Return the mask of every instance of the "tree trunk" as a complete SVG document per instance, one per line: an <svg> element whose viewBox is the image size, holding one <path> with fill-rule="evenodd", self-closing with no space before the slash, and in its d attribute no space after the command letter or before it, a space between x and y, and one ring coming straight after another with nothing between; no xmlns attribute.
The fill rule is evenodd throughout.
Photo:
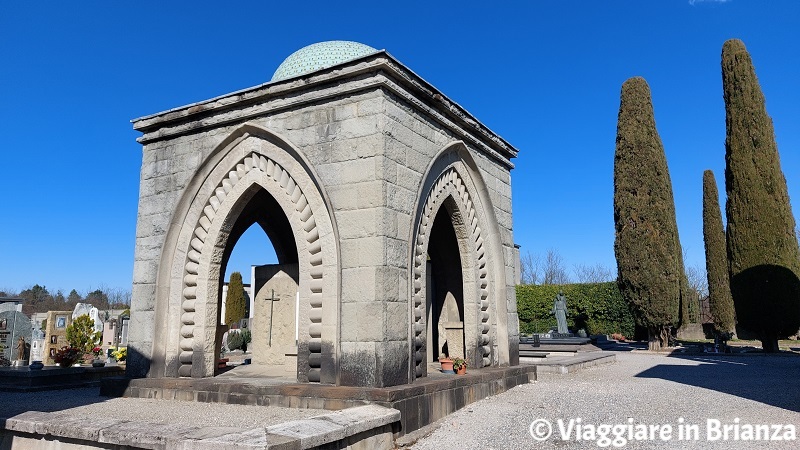
<svg viewBox="0 0 800 450"><path fill-rule="evenodd" d="M667 347L669 341L670 327L666 326L660 327L648 327L648 338L649 336L648 349L651 351L661 351Z"/></svg>
<svg viewBox="0 0 800 450"><path fill-rule="evenodd" d="M779 347L778 340L777 336L763 336L761 339L763 352L768 353L775 353L779 352Z"/></svg>

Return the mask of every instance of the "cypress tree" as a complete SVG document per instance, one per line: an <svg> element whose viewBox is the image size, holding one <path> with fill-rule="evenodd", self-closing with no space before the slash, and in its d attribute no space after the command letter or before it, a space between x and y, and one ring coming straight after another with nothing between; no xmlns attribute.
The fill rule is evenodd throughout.
<svg viewBox="0 0 800 450"><path fill-rule="evenodd" d="M758 335L765 353L778 351L778 338L794 334L800 326L800 267L798 245L795 235L795 222L790 207L786 183L780 164L772 122L766 111L765 100L760 88L750 56L741 40L733 39L725 42L722 53L722 72L726 119L726 180L727 250L730 274L730 282L738 323L743 328Z"/></svg>
<svg viewBox="0 0 800 450"><path fill-rule="evenodd" d="M614 190L615 252L618 268L618 282L622 295L630 305L639 323L648 329L650 350L658 350L667 345L671 328L679 323L681 304L686 279L678 236L671 182L662 143L656 129L649 87L642 77L633 77L622 85L617 131L614 170Z"/></svg>
<svg viewBox="0 0 800 450"><path fill-rule="evenodd" d="M711 170L706 170L703 175L703 227L710 309L711 313L714 318L714 325L717 332L730 333L735 332L735 318L733 302L730 289L725 239L725 232L723 228L718 190L714 175Z"/></svg>
<svg viewBox="0 0 800 450"><path fill-rule="evenodd" d="M245 311L245 302L244 291L241 273L237 272L233 272L229 282L226 300L226 304L225 323L230 326L231 325L239 322L244 317Z"/></svg>

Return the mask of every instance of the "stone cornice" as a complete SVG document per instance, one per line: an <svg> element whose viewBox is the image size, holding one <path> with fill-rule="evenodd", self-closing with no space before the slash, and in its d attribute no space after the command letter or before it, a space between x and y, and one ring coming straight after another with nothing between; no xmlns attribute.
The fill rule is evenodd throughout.
<svg viewBox="0 0 800 450"><path fill-rule="evenodd" d="M422 113L432 118L457 135L509 168L514 166L509 160L517 156L518 150L489 129L459 105L448 98L385 51L378 52L311 74L276 82L271 82L192 104L132 120L134 128L144 134L136 140L143 144L186 134L200 130L233 124L334 98L377 89L382 89L391 92Z"/></svg>

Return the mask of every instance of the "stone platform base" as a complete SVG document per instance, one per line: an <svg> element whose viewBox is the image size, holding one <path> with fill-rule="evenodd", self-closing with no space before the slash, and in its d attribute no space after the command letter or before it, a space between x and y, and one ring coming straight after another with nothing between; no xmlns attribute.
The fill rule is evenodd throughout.
<svg viewBox="0 0 800 450"><path fill-rule="evenodd" d="M529 342L519 343L519 353L521 357L539 357L562 356L575 356L582 353L593 352L598 352L602 349L594 345L588 338L572 338L568 339L541 339L537 346Z"/></svg>
<svg viewBox="0 0 800 450"><path fill-rule="evenodd" d="M159 424L99 418L91 421L73 418L66 413L27 412L5 420L0 429L0 449L31 450L37 449L72 450L99 449L153 449L178 450L258 449L290 450L311 449L390 450L394 448L394 433L399 423L400 413L395 410L374 405L368 405L302 420L297 420L263 428L207 427L197 424Z"/></svg>
<svg viewBox="0 0 800 450"><path fill-rule="evenodd" d="M400 425L395 431L395 436L400 436L434 422L471 403L536 379L536 365L497 368L472 369L465 375L455 375L445 376L441 374L417 380L413 384L381 388L374 388L288 383L277 384L269 380L254 378L225 379L221 377L196 379L182 378L155 378L139 379L111 378L103 380L101 387L101 395L115 397L120 396L238 404L339 410L369 404L378 405L398 410L400 414Z"/></svg>
<svg viewBox="0 0 800 450"><path fill-rule="evenodd" d="M557 357L549 357L544 360L534 358L520 357L521 364L535 364L537 367L537 376L541 376L544 374L564 374L573 373L586 368L608 364L612 364L616 362L616 355L612 353L599 351L593 352L580 353L572 357L567 358Z"/></svg>
<svg viewBox="0 0 800 450"><path fill-rule="evenodd" d="M95 386L99 385L101 379L108 377L118 377L125 374L124 366L109 366L96 368L89 366L63 368L56 366L46 366L40 370L31 370L27 367L0 368L0 392L26 392Z"/></svg>

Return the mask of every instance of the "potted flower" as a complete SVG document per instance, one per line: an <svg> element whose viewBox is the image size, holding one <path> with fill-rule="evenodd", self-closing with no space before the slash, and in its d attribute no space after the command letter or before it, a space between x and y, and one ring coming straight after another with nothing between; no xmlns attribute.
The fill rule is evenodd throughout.
<svg viewBox="0 0 800 450"><path fill-rule="evenodd" d="M99 346L94 346L91 351L94 357L92 364L93 367L101 367L105 366L105 362L100 359L101 353L102 355L102 348Z"/></svg>
<svg viewBox="0 0 800 450"><path fill-rule="evenodd" d="M448 357L443 353L439 356L439 361L441 365L441 371L444 373L454 373L453 368L453 359L452 359Z"/></svg>
<svg viewBox="0 0 800 450"><path fill-rule="evenodd" d="M58 350L53 359L60 366L64 368L70 367L77 362L80 358L83 352L79 349L71 346L65 346Z"/></svg>
<svg viewBox="0 0 800 450"><path fill-rule="evenodd" d="M461 375L465 374L466 373L467 365L467 360L463 358L457 357L453 359L453 370L454 368L456 374Z"/></svg>
<svg viewBox="0 0 800 450"><path fill-rule="evenodd" d="M116 361L121 362L125 362L127 355L127 348L125 347L121 347L116 350L111 353L111 354L115 359Z"/></svg>

